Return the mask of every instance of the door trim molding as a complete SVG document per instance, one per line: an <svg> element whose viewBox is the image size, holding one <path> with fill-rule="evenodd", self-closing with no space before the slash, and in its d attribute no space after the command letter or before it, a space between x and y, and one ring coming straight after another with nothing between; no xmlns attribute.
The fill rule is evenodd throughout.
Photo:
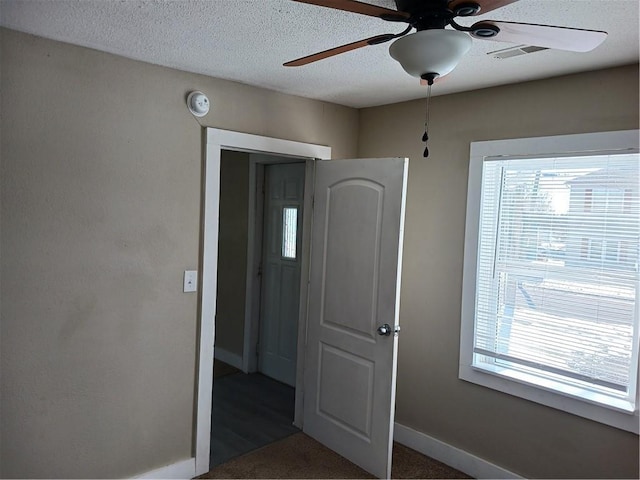
<svg viewBox="0 0 640 480"><path fill-rule="evenodd" d="M394 440L399 443L463 472L477 479L518 479L525 478L461 449L399 423L395 423Z"/></svg>
<svg viewBox="0 0 640 480"><path fill-rule="evenodd" d="M203 212L202 216L203 222L201 244L202 245L200 314L199 320L197 390L195 420L195 477L209 471L212 390L213 378L214 343L216 301L219 212L220 177L220 158L222 149L255 153L263 153L312 159L331 159L331 147L298 142L212 128L206 128L206 140L204 174ZM296 411L299 403L298 395L302 396L302 388L296 388ZM303 368L303 363L299 360L298 369ZM303 352L299 352L298 360Z"/></svg>

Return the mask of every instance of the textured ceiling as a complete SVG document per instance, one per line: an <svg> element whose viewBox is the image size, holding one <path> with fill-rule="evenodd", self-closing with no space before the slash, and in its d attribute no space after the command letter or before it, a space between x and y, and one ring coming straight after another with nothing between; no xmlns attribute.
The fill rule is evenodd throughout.
<svg viewBox="0 0 640 480"><path fill-rule="evenodd" d="M143 61L354 107L363 107L397 102L425 96L416 78L408 76L388 54L388 44L364 48L302 67L282 67L283 62L342 44L383 33L393 33L402 30L402 26L366 16L283 0L1 0L0 5L0 24L9 28L104 51ZM444 94L639 62L639 2L634 0L521 0L517 3L472 19L460 19L459 23L469 25L481 19L505 20L609 31L609 36L603 45L588 54L548 50L497 61L486 53L513 46L507 43L477 40L455 70L433 86L433 95ZM370 3L395 9L393 0L365 0Z"/></svg>

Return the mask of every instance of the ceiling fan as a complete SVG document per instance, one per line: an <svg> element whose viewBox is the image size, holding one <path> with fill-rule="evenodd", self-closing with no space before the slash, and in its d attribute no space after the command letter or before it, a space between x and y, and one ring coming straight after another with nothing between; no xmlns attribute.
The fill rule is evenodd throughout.
<svg viewBox="0 0 640 480"><path fill-rule="evenodd" d="M397 60L408 74L420 78L422 84L428 85L425 130L421 140L425 142L424 157L428 157L429 151L427 146L431 87L435 80L451 72L471 47L472 39L503 41L540 47L578 52L588 52L600 45L607 38L607 32L546 25L488 20L479 21L468 27L459 24L454 20L458 17L469 17L483 14L513 3L519 0L395 0L397 11L353 0L293 0L297 2L336 9L380 18L385 21L408 24L405 30L396 34L382 34L313 54L285 63L284 66L301 66L363 47L385 43L394 40L389 49L390 56Z"/></svg>
<svg viewBox="0 0 640 480"><path fill-rule="evenodd" d="M397 11L353 0L292 0L297 2L325 7L376 17L391 22L409 24L405 30L396 34L382 34L289 61L283 66L301 66L363 47L380 44L395 40L389 49L391 56L399 62L407 73L420 78L430 85L435 79L452 71L471 46L472 39L502 41L577 52L591 51L606 39L607 32L545 25L488 20L479 21L468 27L460 25L454 20L458 17L467 17L481 15L513 3L518 0L395 0Z"/></svg>

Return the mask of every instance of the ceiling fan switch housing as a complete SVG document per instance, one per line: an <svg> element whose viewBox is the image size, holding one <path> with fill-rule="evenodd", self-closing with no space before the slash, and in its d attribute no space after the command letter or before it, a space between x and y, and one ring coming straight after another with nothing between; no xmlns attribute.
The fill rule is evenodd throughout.
<svg viewBox="0 0 640 480"><path fill-rule="evenodd" d="M425 73L420 76L421 79L426 81L428 85L432 85L437 77L440 75L436 73Z"/></svg>

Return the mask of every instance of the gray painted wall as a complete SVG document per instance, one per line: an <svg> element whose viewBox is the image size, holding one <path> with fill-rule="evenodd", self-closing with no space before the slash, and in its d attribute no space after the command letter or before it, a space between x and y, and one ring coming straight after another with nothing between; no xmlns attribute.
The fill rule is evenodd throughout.
<svg viewBox="0 0 640 480"><path fill-rule="evenodd" d="M203 129L185 107L186 94L195 88L209 94L213 110L200 121L203 125L330 146L337 157L356 156L358 112L352 109L152 65L3 29L1 33L1 137L0 150L1 231L0 390L0 477L103 478L130 477L192 456L197 324L197 294L182 294L182 270L198 267L199 257Z"/></svg>
<svg viewBox="0 0 640 480"><path fill-rule="evenodd" d="M397 397L397 421L529 478L638 478L638 436L457 379L458 366L463 253L469 154L469 144L473 141L516 138L638 128L638 66L632 66L432 98L430 118L430 158L423 159L421 138L424 119L424 100L360 110L359 157L406 156L410 158L400 318L402 329L399 342Z"/></svg>

